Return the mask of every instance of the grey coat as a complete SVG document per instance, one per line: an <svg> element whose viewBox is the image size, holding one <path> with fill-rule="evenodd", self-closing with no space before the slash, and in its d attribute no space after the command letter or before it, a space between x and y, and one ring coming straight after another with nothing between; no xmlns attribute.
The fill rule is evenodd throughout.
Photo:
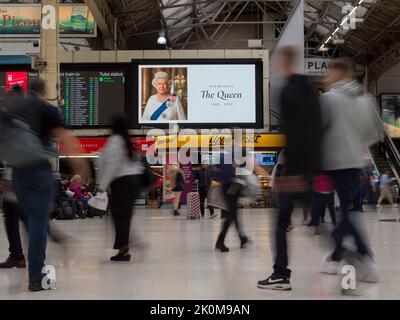
<svg viewBox="0 0 400 320"><path fill-rule="evenodd" d="M333 85L328 92L321 97L322 120L323 128L322 153L322 166L323 170L336 170L358 168L362 168L365 164L364 157L367 147L379 140L380 134L378 121L375 115L375 103L373 97L363 92L363 88L355 80L343 80Z"/></svg>

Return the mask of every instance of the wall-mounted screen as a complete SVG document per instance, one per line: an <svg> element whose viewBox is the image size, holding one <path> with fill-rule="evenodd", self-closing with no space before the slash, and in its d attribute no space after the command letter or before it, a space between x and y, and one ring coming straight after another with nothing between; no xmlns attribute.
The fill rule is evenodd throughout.
<svg viewBox="0 0 400 320"><path fill-rule="evenodd" d="M381 97L382 118L389 135L393 138L400 138L400 94L382 94Z"/></svg>
<svg viewBox="0 0 400 320"><path fill-rule="evenodd" d="M178 123L183 126L207 127L239 125L243 127L262 127L262 111L263 107L262 90L262 62L258 60L148 60L134 61L134 89L133 112L135 116L134 121L139 127L164 126L170 123Z"/></svg>
<svg viewBox="0 0 400 320"><path fill-rule="evenodd" d="M85 68L76 65L63 68L60 75L61 95L65 103L61 108L61 114L67 127L105 127L109 125L112 115L119 113L125 113L125 101L126 103L125 90L126 76L129 69L116 66L108 69L106 65L98 65Z"/></svg>
<svg viewBox="0 0 400 320"><path fill-rule="evenodd" d="M273 166L276 164L276 160L277 154L275 153L256 153L255 156L255 161L256 165L261 166Z"/></svg>
<svg viewBox="0 0 400 320"><path fill-rule="evenodd" d="M14 85L19 85L23 88L25 95L27 95L31 82L38 77L38 73L33 71L19 70L15 71L11 69L8 71L0 71L0 92L10 91Z"/></svg>

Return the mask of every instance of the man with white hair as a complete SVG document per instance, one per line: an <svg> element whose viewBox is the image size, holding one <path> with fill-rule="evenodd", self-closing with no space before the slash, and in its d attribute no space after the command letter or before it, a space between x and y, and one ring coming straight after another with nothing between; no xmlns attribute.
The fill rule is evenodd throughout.
<svg viewBox="0 0 400 320"><path fill-rule="evenodd" d="M143 114L142 121L162 121L187 120L180 100L178 96L174 96L170 95L169 91L170 83L168 73L161 71L155 74L152 81L152 85L156 90L156 94L151 96L148 101Z"/></svg>

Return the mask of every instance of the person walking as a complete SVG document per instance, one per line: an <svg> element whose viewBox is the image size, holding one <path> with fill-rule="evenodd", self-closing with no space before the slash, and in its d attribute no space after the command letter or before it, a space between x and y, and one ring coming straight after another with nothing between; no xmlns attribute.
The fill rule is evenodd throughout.
<svg viewBox="0 0 400 320"><path fill-rule="evenodd" d="M312 86L308 81L306 77L295 73L295 63L297 52L295 48L287 46L278 50L279 59L278 64L281 74L288 80L282 90L280 103L285 135L286 135L285 164L280 177L275 179L274 187L279 194L278 201L278 216L276 221L275 238L275 263L273 267L274 271L267 279L259 281L257 285L260 289L292 290L290 281L291 271L288 267L288 257L287 232L296 200L302 202L307 208L307 203L310 197L313 174L320 171L321 121L319 99Z"/></svg>
<svg viewBox="0 0 400 320"><path fill-rule="evenodd" d="M381 208L381 205L383 200L387 200L392 206L398 206L394 203L393 199L393 195L390 189L390 182L391 184L392 180L390 177L390 171L387 170L381 175L380 180L380 196L378 200L377 208Z"/></svg>
<svg viewBox="0 0 400 320"><path fill-rule="evenodd" d="M344 247L343 241L346 236L351 236L355 241L357 249L357 261L360 267L357 271L360 280L377 282L377 273L371 250L367 244L367 240L358 229L354 222L353 217L359 216L357 212L350 213L349 208L351 204L351 196L358 182L360 169L364 167L364 152L366 148L379 140L380 133L378 119L374 118L375 104L372 97L363 92L362 88L352 77L352 65L350 61L343 59L338 59L331 63L328 69L328 74L325 81L329 91L322 96L323 127L324 131L323 138L322 167L332 180L334 187L338 193L342 215L340 220L332 235L335 242L335 249L325 257L321 271L330 274L337 274L340 262L346 257L346 253L350 253L347 257L352 256L350 250Z"/></svg>
<svg viewBox="0 0 400 320"><path fill-rule="evenodd" d="M33 163L25 167L13 168L12 180L19 204L27 216L28 228L28 256L29 278L29 291L36 291L46 290L42 285L42 281L45 275L42 271L45 265L48 227L49 216L52 199L53 185L53 173L51 164L49 160L44 160L39 163ZM39 135L45 148L50 148L53 139L57 139L64 144L67 154L79 154L81 151L77 146L76 140L69 135L68 131L64 129L62 120L57 109L46 102L47 94L47 87L45 81L40 78L31 82L29 95L27 98L21 97L12 101L7 107L8 111L24 119L31 129ZM81 159L71 159L71 164L74 168L74 172L81 172L81 175L89 175L89 168L86 162Z"/></svg>
<svg viewBox="0 0 400 320"><path fill-rule="evenodd" d="M169 173L171 184L171 188L170 188L174 193L174 202L173 204L174 208L173 212L174 216L179 216L180 214L178 210L180 207L180 200L183 189L184 191L185 181L184 176L179 164L172 164L169 169Z"/></svg>
<svg viewBox="0 0 400 320"><path fill-rule="evenodd" d="M200 207L201 215L204 219L205 209L205 201L207 198L208 193L210 189L212 181L212 174L208 167L208 162L204 161L202 164L201 169L196 172L196 178L198 181L199 187L200 203ZM214 209L212 206L208 206L208 208L210 212L210 218L215 218L216 216L214 213Z"/></svg>
<svg viewBox="0 0 400 320"><path fill-rule="evenodd" d="M19 218L26 224L26 218L22 210L18 206L16 195L13 190L11 177L12 177L12 168L6 168L2 176L0 193L3 199L3 203L4 221L6 233L9 244L9 257L4 262L0 263L0 269L22 268L26 268L26 262L21 242L19 227Z"/></svg>
<svg viewBox="0 0 400 320"><path fill-rule="evenodd" d="M240 240L240 247L244 249L249 240L244 234L238 216L238 202L243 186L235 180L236 176L235 170L234 161L225 161L225 156L221 154L220 164L214 166L214 175L216 179L221 185L223 196L227 205L227 210L223 210L224 219L222 223L222 227L216 242L215 249L221 252L229 252L229 248L225 244L225 238L231 224L234 223Z"/></svg>
<svg viewBox="0 0 400 320"><path fill-rule="evenodd" d="M113 248L119 252L110 258L111 261L130 261L131 257L129 243L131 222L133 214L133 206L137 198L141 191L141 187L143 180L144 167L140 160L140 156L136 151L130 139L128 130L129 128L128 121L124 115L115 115L112 121L112 133L98 159L98 192L102 193L110 189L110 207L115 229L115 239Z"/></svg>

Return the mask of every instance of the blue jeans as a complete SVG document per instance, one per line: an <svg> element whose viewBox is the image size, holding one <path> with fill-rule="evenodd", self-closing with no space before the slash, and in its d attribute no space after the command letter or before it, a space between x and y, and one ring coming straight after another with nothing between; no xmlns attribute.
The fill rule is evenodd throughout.
<svg viewBox="0 0 400 320"><path fill-rule="evenodd" d="M353 208L356 210L361 211L363 208L364 199L366 194L366 187L358 185L355 188L354 195Z"/></svg>
<svg viewBox="0 0 400 320"><path fill-rule="evenodd" d="M335 250L332 255L332 260L339 262L343 259L343 256L346 249L342 246L344 238L349 235L353 237L357 248L357 252L361 255L371 255L370 251L366 244L365 239L363 239L361 234L355 225L351 222L349 208L351 204L351 196L357 184L359 173L359 169L343 169L345 170L328 171L327 173L332 179L335 189L337 190L340 201L340 205L342 212L342 218L332 235L336 245ZM355 215L358 213L353 213L351 214Z"/></svg>
<svg viewBox="0 0 400 320"><path fill-rule="evenodd" d="M13 170L13 181L16 194L20 205L26 214L28 226L28 251L29 273L29 279L30 283L41 282L43 277L42 270L45 264L47 240L48 224L50 210L52 199L53 183L52 179L53 175L50 164L44 164L38 166Z"/></svg>

